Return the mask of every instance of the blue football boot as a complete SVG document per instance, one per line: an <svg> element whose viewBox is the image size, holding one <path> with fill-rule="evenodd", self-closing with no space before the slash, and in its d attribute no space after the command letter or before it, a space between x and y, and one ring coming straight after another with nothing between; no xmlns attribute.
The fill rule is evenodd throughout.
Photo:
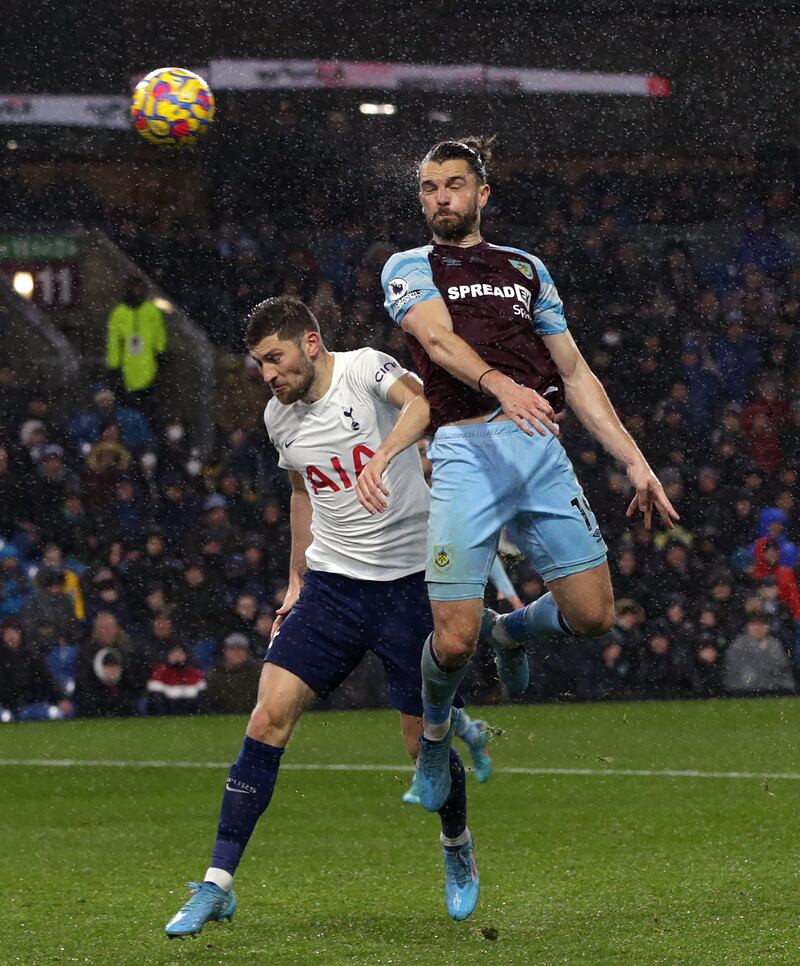
<svg viewBox="0 0 800 966"><path fill-rule="evenodd" d="M471 757L473 774L479 783L484 783L492 776L492 760L486 749L491 736L491 732L487 723L482 720L473 720L461 739L466 743Z"/></svg>
<svg viewBox="0 0 800 966"><path fill-rule="evenodd" d="M445 895L448 914L455 920L460 921L469 917L476 907L480 892L480 882L474 852L472 836L461 846L443 846L445 869Z"/></svg>
<svg viewBox="0 0 800 966"><path fill-rule="evenodd" d="M415 771L409 788L402 794L402 802L406 804L419 805L420 803L419 791L416 771Z"/></svg>
<svg viewBox="0 0 800 966"><path fill-rule="evenodd" d="M186 885L193 890L193 895L163 929L169 938L199 935L206 922L213 920L221 923L232 919L237 907L236 899L232 889L227 892L211 882L191 882Z"/></svg>
<svg viewBox="0 0 800 966"><path fill-rule="evenodd" d="M456 715L451 711L451 721L449 729L444 738L438 741L432 741L420 735L420 747L415 777L420 803L427 811L438 812L449 796L451 787L450 758L450 750L455 729Z"/></svg>
<svg viewBox="0 0 800 966"><path fill-rule="evenodd" d="M482 613L479 635L479 640L484 642L491 646L495 653L495 663L501 681L511 694L522 694L529 688L529 667L526 649L522 643L517 646L505 647L496 640L494 635L495 625L500 615L491 609L485 608Z"/></svg>

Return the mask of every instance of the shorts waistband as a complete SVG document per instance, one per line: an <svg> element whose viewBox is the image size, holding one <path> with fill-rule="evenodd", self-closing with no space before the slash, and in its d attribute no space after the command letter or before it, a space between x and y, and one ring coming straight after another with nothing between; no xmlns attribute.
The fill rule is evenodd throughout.
<svg viewBox="0 0 800 966"><path fill-rule="evenodd" d="M498 422L480 423L444 426L437 429L434 435L434 441L465 439L488 439L494 437L507 436L523 432L511 419Z"/></svg>

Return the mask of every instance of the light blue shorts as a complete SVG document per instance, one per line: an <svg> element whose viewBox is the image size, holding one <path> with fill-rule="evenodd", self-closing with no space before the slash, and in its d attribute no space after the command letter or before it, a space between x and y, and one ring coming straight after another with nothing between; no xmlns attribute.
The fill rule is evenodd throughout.
<svg viewBox="0 0 800 966"><path fill-rule="evenodd" d="M427 453L432 465L431 504L428 532L426 579L431 600L458 600L482 597L502 528L506 525L512 538L546 582L596 567L606 560L607 549L595 517L588 504L563 446L553 434L528 436L511 421L505 421L442 427L437 431Z"/></svg>

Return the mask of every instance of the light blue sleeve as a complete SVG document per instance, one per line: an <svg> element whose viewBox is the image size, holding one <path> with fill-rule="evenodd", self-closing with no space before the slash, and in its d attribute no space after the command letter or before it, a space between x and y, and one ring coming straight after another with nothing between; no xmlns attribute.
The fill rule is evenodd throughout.
<svg viewBox="0 0 800 966"><path fill-rule="evenodd" d="M516 591L504 568L499 556L495 554L495 558L490 571L489 578L498 592L506 598L516 595Z"/></svg>
<svg viewBox="0 0 800 966"><path fill-rule="evenodd" d="M562 302L552 278L542 261L537 256L530 256L536 269L540 285L539 293L532 314L534 331L539 335L559 334L568 330Z"/></svg>
<svg viewBox="0 0 800 966"><path fill-rule="evenodd" d="M381 279L385 297L384 306L394 322L399 325L406 313L412 306L433 298L442 298L441 293L434 283L431 267L427 255L430 248L421 248L397 253L388 260L383 269Z"/></svg>

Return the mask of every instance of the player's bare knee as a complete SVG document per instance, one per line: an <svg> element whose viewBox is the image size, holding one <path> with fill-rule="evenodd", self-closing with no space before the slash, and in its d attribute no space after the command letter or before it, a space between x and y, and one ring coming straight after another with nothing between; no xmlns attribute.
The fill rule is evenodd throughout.
<svg viewBox="0 0 800 966"><path fill-rule="evenodd" d="M470 659L475 650L477 642L477 631L474 635L468 630L447 630L443 632L437 632L435 646L437 656L449 665L456 666L462 665Z"/></svg>
<svg viewBox="0 0 800 966"><path fill-rule="evenodd" d="M609 632L614 625L614 611L613 604L607 606L603 604L589 609L571 619L570 624L579 636L592 637L599 637Z"/></svg>
<svg viewBox="0 0 800 966"><path fill-rule="evenodd" d="M246 733L251 739L282 748L288 741L294 726L294 721L290 713L271 707L267 702L259 702L251 714Z"/></svg>

